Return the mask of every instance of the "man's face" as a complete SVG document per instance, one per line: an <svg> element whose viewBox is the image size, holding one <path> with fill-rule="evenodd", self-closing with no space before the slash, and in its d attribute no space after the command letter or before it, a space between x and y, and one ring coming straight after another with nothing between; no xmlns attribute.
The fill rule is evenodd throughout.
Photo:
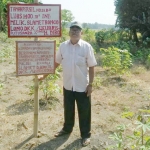
<svg viewBox="0 0 150 150"><path fill-rule="evenodd" d="M80 39L82 33L80 28L78 27L72 27L71 29L70 27L69 35L71 38L72 39Z"/></svg>

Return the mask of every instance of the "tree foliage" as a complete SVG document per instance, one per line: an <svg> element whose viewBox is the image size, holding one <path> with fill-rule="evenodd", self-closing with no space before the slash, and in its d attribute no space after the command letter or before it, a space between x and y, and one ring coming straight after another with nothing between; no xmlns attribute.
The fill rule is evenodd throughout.
<svg viewBox="0 0 150 150"><path fill-rule="evenodd" d="M62 21L62 27L65 28L66 28L67 24L73 20L74 20L74 17L71 11L66 9L64 9L61 11L62 15L61 13Z"/></svg>
<svg viewBox="0 0 150 150"><path fill-rule="evenodd" d="M11 3L9 4L14 3L19 3L19 1L17 0L8 0L10 1L4 0L0 0L0 31L5 31L7 24L7 18L6 20L7 16L7 4L8 4ZM34 0L21 0L21 2L26 3L34 3Z"/></svg>
<svg viewBox="0 0 150 150"><path fill-rule="evenodd" d="M118 16L117 22L117 26L121 27L122 28L139 28L142 24L150 22L150 10L149 5L150 7L150 1L148 0L130 0L115 0L115 4L116 8L115 12Z"/></svg>
<svg viewBox="0 0 150 150"><path fill-rule="evenodd" d="M115 26L114 25L106 24L101 24L96 22L94 23L84 23L82 24L83 28L97 29L100 29L98 30L103 29L108 29L115 28Z"/></svg>
<svg viewBox="0 0 150 150"><path fill-rule="evenodd" d="M7 26L6 17L7 19L7 4L12 3L26 3L31 4L29 3L34 3L34 0L21 0L21 2L20 2L17 0L8 0L10 1L4 0L0 0L0 31L4 31L6 26ZM74 18L71 11L69 10L64 9L64 10L61 11L62 24L62 28L64 31L66 27L68 22L71 22ZM41 3L40 1L39 3Z"/></svg>
<svg viewBox="0 0 150 150"><path fill-rule="evenodd" d="M115 0L115 5L116 7L115 12L118 16L116 23L116 26L122 28L128 28L133 32L133 36L136 41L138 40L137 37L136 32L138 31L144 36L146 33L148 37L148 32L150 32L150 10L149 5L150 7L150 1L148 0Z"/></svg>
<svg viewBox="0 0 150 150"><path fill-rule="evenodd" d="M66 9L63 9L61 12L61 19L62 31L62 35L60 39L60 42L62 42L66 40L66 35L67 37L68 33L66 29L68 25L68 23L70 23L73 19L74 21L74 17L71 11Z"/></svg>

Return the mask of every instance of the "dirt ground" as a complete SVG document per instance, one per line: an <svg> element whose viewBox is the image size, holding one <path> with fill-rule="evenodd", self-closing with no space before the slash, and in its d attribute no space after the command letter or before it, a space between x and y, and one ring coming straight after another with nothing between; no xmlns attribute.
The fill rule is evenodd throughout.
<svg viewBox="0 0 150 150"><path fill-rule="evenodd" d="M139 108L144 108L149 107L150 93L150 79L149 72L142 66L136 66L132 68L132 72L130 74L119 77L107 76L104 70L98 65L95 69L95 77L97 85L94 86L92 96L92 131L91 144L86 147L82 147L80 137L78 122L78 116L76 111L76 119L74 129L70 136L66 136L55 138L54 135L57 131L61 129L63 124L63 100L62 93L55 95L56 99L51 99L52 103L49 103L42 99L42 94L39 90L40 107L39 114L39 127L38 138L33 136L34 109L34 105L33 94L31 97L29 94L29 86L33 85L33 80L34 76L28 76L16 77L15 54L13 57L8 59L0 64L0 80L3 85L3 87L0 92L0 150L16 150L14 149L23 150L82 150L103 150L115 143L108 136L115 130L117 125L122 124L126 124L130 123L130 120L121 117L121 114L126 111L137 112ZM62 86L62 76L59 81L57 81L61 88ZM99 76L101 81L99 81Z"/></svg>

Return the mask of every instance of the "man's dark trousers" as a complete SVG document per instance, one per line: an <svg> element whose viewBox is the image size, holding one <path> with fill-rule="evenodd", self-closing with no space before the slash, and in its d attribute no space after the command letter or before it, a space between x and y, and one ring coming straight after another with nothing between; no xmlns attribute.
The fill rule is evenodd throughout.
<svg viewBox="0 0 150 150"><path fill-rule="evenodd" d="M79 123L80 131L82 139L83 138L89 138L91 135L91 96L87 97L87 93L83 92L78 92L67 90L65 88L63 89L64 95L64 125L63 130L68 132L71 133L73 129L75 118L75 100L76 102L78 111Z"/></svg>

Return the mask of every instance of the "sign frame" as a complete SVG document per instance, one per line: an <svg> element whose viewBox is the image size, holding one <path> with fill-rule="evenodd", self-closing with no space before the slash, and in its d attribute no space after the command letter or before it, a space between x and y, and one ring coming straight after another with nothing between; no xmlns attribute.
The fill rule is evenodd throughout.
<svg viewBox="0 0 150 150"><path fill-rule="evenodd" d="M53 41L16 41L16 76L27 76L34 75L49 74L55 74L55 62L56 48L56 41L55 40ZM32 44L36 44L34 43L38 44L43 43L41 44L48 43L54 44L53 45L54 49L53 49L52 53L53 51L53 69L52 67L53 71L51 72L46 72L32 73L28 73L24 74L26 73L22 74L18 73L19 71L18 66L19 68L19 45L18 47L19 43L25 44L29 44L27 43ZM36 67L37 66L33 67L36 68ZM42 52L41 50L40 52Z"/></svg>
<svg viewBox="0 0 150 150"><path fill-rule="evenodd" d="M14 38L17 37L61 37L61 4L8 4L7 7L7 17L8 33L8 37ZM55 19L56 17L56 20L49 20L50 18ZM24 11L19 10L19 7L21 10L21 7ZM11 10L15 11L15 13L12 13ZM52 17L50 13L50 11L52 13ZM27 12L31 14L26 14ZM44 15L43 13L48 13ZM39 18L41 20L38 20L38 16ZM28 25L29 23L33 25ZM15 18L15 20L13 19L10 18ZM12 8L15 7L14 9ZM48 18L43 18L46 17ZM49 11L48 9L49 7ZM34 31L34 35L33 33Z"/></svg>

